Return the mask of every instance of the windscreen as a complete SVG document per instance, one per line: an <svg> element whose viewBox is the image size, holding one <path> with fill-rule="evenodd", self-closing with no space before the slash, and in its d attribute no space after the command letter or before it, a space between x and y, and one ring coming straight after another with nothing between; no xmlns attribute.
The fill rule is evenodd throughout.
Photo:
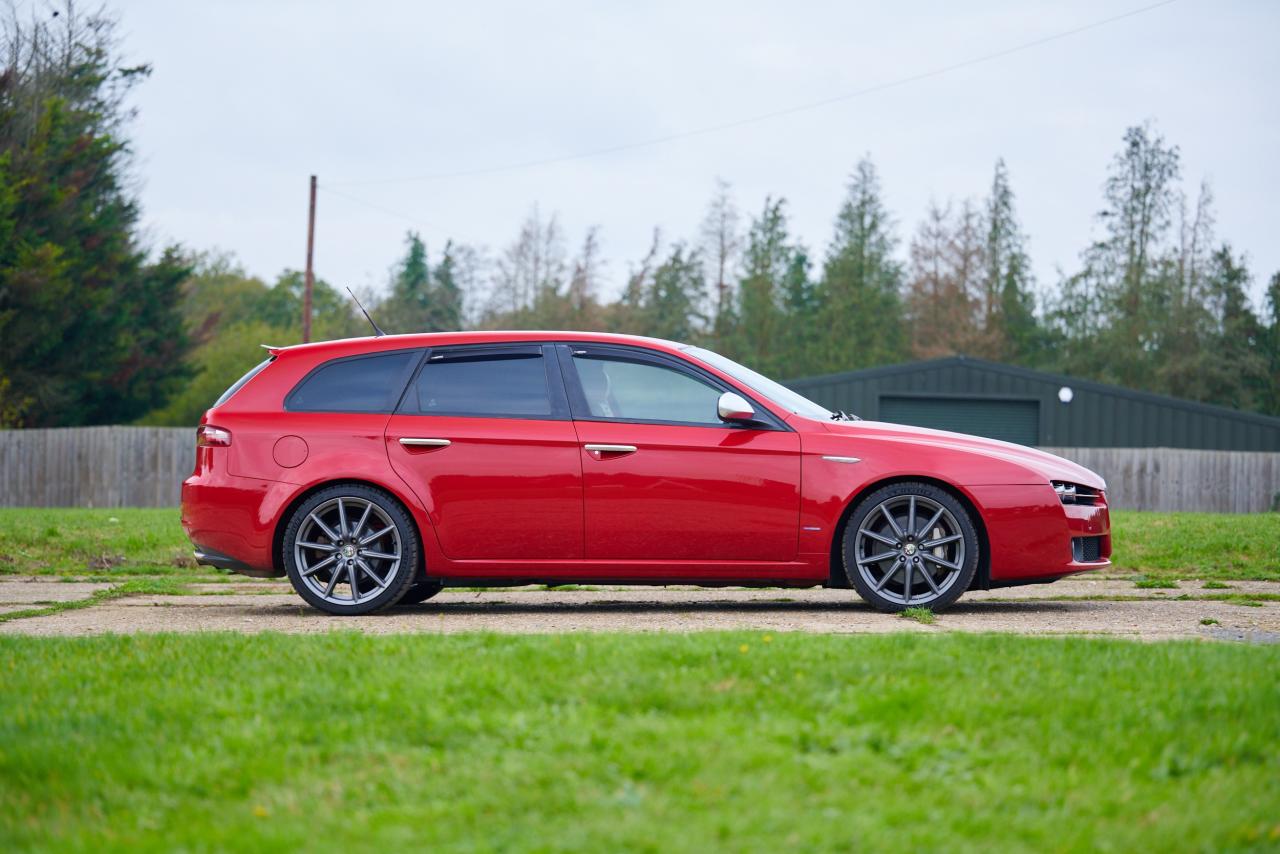
<svg viewBox="0 0 1280 854"><path fill-rule="evenodd" d="M683 348L684 352L722 371L747 386L762 397L766 398L791 412L812 418L827 419L833 417L830 411L769 378L714 352L698 347L688 346Z"/></svg>

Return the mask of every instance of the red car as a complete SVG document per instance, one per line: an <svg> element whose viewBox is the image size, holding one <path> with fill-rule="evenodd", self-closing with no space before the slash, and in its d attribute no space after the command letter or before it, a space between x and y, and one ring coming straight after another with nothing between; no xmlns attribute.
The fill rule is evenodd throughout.
<svg viewBox="0 0 1280 854"><path fill-rule="evenodd" d="M256 576L288 576L300 597L325 612L352 615L424 600L446 586L586 582L603 583L851 587L880 611L949 606L966 590L1041 582L1110 565L1110 527L1102 477L1071 462L1027 447L941 431L864 421L825 409L771 380L708 350L655 339L590 333L479 332L384 336L279 348L221 396L198 427L196 471L182 486L182 523L201 563Z"/></svg>

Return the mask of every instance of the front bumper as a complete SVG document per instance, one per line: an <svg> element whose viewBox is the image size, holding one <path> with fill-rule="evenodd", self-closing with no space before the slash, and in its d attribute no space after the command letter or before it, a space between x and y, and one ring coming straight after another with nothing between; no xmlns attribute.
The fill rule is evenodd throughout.
<svg viewBox="0 0 1280 854"><path fill-rule="evenodd" d="M1076 573L1110 568L1112 548L1109 514L1104 493L1099 493L1092 505L1066 504L1047 485L985 486L972 489L974 500L979 504L989 543L989 578L993 587L1005 583L1028 583L1035 580L1046 580Z"/></svg>

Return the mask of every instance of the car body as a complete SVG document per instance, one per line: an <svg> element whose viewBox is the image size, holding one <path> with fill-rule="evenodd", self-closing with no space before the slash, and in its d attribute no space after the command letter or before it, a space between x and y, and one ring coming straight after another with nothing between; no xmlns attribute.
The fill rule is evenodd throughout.
<svg viewBox="0 0 1280 854"><path fill-rule="evenodd" d="M361 588L380 589L378 607L428 596L441 586L579 582L658 584L855 587L877 607L944 606L965 590L1037 582L1110 566L1110 527L1103 479L1083 467L1032 448L944 431L845 419L714 353L668 341L624 335L562 332L464 332L369 337L270 349L270 358L226 392L201 420L195 471L182 485L182 523L200 562L254 575L326 582L331 595L303 597L333 613L363 613ZM388 539L364 545L375 523L358 530L347 515L368 508ZM956 564L948 596L928 594ZM335 591L338 585L353 586L348 608ZM393 554L393 558L362 558L354 552ZM938 511L935 526L917 521Z"/></svg>

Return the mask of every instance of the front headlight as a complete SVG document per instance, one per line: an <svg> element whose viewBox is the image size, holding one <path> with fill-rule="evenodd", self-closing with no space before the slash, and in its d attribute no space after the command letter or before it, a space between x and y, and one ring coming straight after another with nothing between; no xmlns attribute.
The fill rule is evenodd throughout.
<svg viewBox="0 0 1280 854"><path fill-rule="evenodd" d="M1093 505L1097 498L1097 493L1090 488L1069 482L1061 481L1051 481L1053 489L1063 504L1072 504Z"/></svg>

